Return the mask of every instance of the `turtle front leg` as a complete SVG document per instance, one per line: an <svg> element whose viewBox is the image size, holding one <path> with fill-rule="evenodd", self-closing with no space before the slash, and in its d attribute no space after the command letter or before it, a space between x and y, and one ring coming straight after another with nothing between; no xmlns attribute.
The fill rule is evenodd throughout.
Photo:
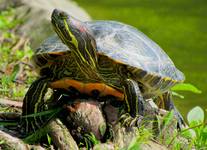
<svg viewBox="0 0 207 150"><path fill-rule="evenodd" d="M123 121L123 125L127 125L128 126L127 124L131 125L135 123L135 121L138 127L139 125L140 119L142 119L144 114L144 103L145 103L142 95L141 94L140 87L139 89L138 83L133 80L129 79L128 79L124 81L123 85L124 89L125 101L126 105L126 109L127 113L123 114L120 118L121 122Z"/></svg>
<svg viewBox="0 0 207 150"><path fill-rule="evenodd" d="M172 100L172 95L170 91L168 91L158 98L158 107L161 108L165 109L171 111L169 110L174 110L174 114L177 120L177 127L178 129L182 129L183 126L185 126L185 124L184 120L182 116L175 106Z"/></svg>
<svg viewBox="0 0 207 150"><path fill-rule="evenodd" d="M49 80L46 78L44 78L42 77L33 82L29 89L28 90L23 100L22 115L21 122L20 120L20 125L21 131L25 133L27 135L28 133L36 131L36 129L40 128L45 122L46 121L43 121L41 116L35 116L34 114L45 110L45 103L46 103L44 99L46 93L48 89L48 84ZM34 117L30 117L27 115L34 115Z"/></svg>

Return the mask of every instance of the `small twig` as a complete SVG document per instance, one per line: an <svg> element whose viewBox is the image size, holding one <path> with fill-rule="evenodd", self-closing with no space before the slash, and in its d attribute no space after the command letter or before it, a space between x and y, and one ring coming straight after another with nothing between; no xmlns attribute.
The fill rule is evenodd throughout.
<svg viewBox="0 0 207 150"><path fill-rule="evenodd" d="M1 34L0 36L0 42L1 44L4 40L4 38Z"/></svg>
<svg viewBox="0 0 207 150"><path fill-rule="evenodd" d="M9 112L0 112L0 119L6 120L10 120L14 121L15 120L19 120L21 116L21 113Z"/></svg>
<svg viewBox="0 0 207 150"><path fill-rule="evenodd" d="M0 69L0 73L4 74L5 72L1 70Z"/></svg>
<svg viewBox="0 0 207 150"><path fill-rule="evenodd" d="M12 48L12 52L16 51L18 49L22 46L23 46L27 39L26 39L23 37L21 37L17 43L13 46L12 46L11 50Z"/></svg>
<svg viewBox="0 0 207 150"><path fill-rule="evenodd" d="M18 101L11 100L7 99L4 99L0 98L0 104L3 105L14 107L18 108L22 108L22 102Z"/></svg>
<svg viewBox="0 0 207 150"><path fill-rule="evenodd" d="M20 63L29 67L33 69L34 68L32 64L21 61L20 62Z"/></svg>
<svg viewBox="0 0 207 150"><path fill-rule="evenodd" d="M26 84L26 82L21 80L15 79L11 81L18 84Z"/></svg>
<svg viewBox="0 0 207 150"><path fill-rule="evenodd" d="M158 145L162 145L160 142L152 138L149 139L155 143L160 144Z"/></svg>

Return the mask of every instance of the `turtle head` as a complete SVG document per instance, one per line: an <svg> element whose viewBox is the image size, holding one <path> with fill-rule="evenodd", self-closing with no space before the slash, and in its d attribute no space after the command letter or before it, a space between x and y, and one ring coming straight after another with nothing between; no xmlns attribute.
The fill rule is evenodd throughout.
<svg viewBox="0 0 207 150"><path fill-rule="evenodd" d="M76 19L69 15L65 12L57 9L54 9L54 10L51 17L51 21L54 28L54 29L63 42L64 43L69 46L70 46L71 49L74 49L78 47L78 41L82 34L84 34L84 30L86 30L82 22Z"/></svg>
<svg viewBox="0 0 207 150"><path fill-rule="evenodd" d="M96 42L93 36L91 31L89 30L84 22L79 21L79 20L74 18L65 12L60 10L54 9L54 10L51 17L51 21L55 31L58 35L64 44L65 44L70 48L72 52L75 56L79 66L83 67L82 64L87 64L93 67L95 67L97 63L96 48Z"/></svg>

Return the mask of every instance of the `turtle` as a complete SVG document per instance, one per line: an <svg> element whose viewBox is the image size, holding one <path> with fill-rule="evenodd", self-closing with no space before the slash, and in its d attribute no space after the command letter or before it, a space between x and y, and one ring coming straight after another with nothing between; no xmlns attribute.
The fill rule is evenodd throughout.
<svg viewBox="0 0 207 150"><path fill-rule="evenodd" d="M52 24L55 31L64 44L68 46L71 50L71 53L74 58L77 65L82 73L88 79L92 79L98 83L103 83L120 91L124 94L124 100L126 104L128 112L132 117L134 117L141 113L140 105L137 103L142 103L145 99L159 97L163 100L164 107L168 110L174 109L180 127L184 122L182 116L177 110L173 103L171 96L170 88L177 84L184 82L185 78L184 74L180 70L176 68L173 62L160 46L150 39L139 30L129 25L115 21L95 21L83 22L71 16L65 12L54 8L51 18Z"/></svg>
<svg viewBox="0 0 207 150"><path fill-rule="evenodd" d="M102 97L112 97L119 101L123 101L126 103L127 111L133 118L143 113L143 107L144 99L156 97L160 96L165 103L166 109L176 109L171 99L169 89L174 85L183 82L185 78L182 72L177 69L169 57L159 46L140 31L129 25L115 21L92 21L82 22L74 18L63 11L55 9L52 14L51 19L52 25L58 36L51 37L42 44L35 52L33 59L34 65L40 76L30 87L23 100L23 116L39 112L45 110L45 93L49 87L56 90L63 89L73 95L78 96L81 92L91 96ZM36 127L40 127L42 120L38 117L23 119L23 125L26 129L26 133L36 130ZM179 122L183 122L182 116L176 110Z"/></svg>

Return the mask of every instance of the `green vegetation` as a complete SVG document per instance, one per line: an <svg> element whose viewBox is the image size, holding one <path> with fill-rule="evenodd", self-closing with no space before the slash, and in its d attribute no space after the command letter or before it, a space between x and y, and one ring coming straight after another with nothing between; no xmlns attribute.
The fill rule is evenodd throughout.
<svg viewBox="0 0 207 150"><path fill-rule="evenodd" d="M189 140L188 149L192 149L193 147L197 150L206 149L207 147L207 121L204 120L204 112L202 108L198 106L196 106L188 112L187 118L189 126L188 128L184 129L179 133L176 134L170 141L168 146L170 146L174 141L174 144L173 149L177 149L179 150L179 147L176 147L181 144L178 140L177 142L176 139L179 135L180 136L184 137Z"/></svg>
<svg viewBox="0 0 207 150"><path fill-rule="evenodd" d="M129 145L127 149L128 150L133 150L137 149L139 150L142 143L143 144L147 144L145 143L149 142L150 138L152 138L152 132L144 128L140 128L139 130L139 134L138 135Z"/></svg>
<svg viewBox="0 0 207 150"><path fill-rule="evenodd" d="M206 62L207 54L206 50L207 44L207 19L205 19L207 15L207 1L203 0L164 0L129 0L101 0L97 1L91 0L74 0L91 15L93 19L106 20L117 20L129 24L138 28L161 46L172 59L176 65L186 76L186 83L192 83L201 89L202 93L198 95L196 94L185 92L181 93L185 96L185 100L179 99L175 101L178 108L185 116L190 109L196 105L200 105L205 109L207 106L207 75Z"/></svg>
<svg viewBox="0 0 207 150"><path fill-rule="evenodd" d="M190 136L191 134L192 141L196 148L197 149L206 149L207 147L207 121L204 120L204 113L203 109L197 106L190 111L189 112L187 116L188 123L190 127L189 130ZM188 133L187 136L188 138Z"/></svg>
<svg viewBox="0 0 207 150"><path fill-rule="evenodd" d="M187 118L189 126L189 127L182 129L181 132L177 132L177 130L167 132L174 121L174 112L172 111L167 114L163 119L163 122L158 124L161 125L159 136L155 137L157 141L171 149L175 150L179 150L183 148L190 150L194 148L197 150L203 150L207 148L207 119L205 122L204 117L204 112L202 108L197 106L196 106L188 112ZM132 141L128 148L130 150L134 150L132 149L136 147L136 148L140 146L140 144L146 143L151 139L153 135L151 131L145 129L143 130L139 130L140 134L140 135L136 137L136 139Z"/></svg>
<svg viewBox="0 0 207 150"><path fill-rule="evenodd" d="M23 97L25 93L26 89L27 90L25 86L33 80L34 76L31 75L31 67L29 63L29 59L32 55L32 51L30 47L27 39L16 34L16 30L21 23L21 21L13 18L14 14L14 9L9 9L11 10L0 12L0 44L1 42L0 49L0 57L1 55L0 64L0 93L1 97L9 97L13 99L18 99Z"/></svg>

